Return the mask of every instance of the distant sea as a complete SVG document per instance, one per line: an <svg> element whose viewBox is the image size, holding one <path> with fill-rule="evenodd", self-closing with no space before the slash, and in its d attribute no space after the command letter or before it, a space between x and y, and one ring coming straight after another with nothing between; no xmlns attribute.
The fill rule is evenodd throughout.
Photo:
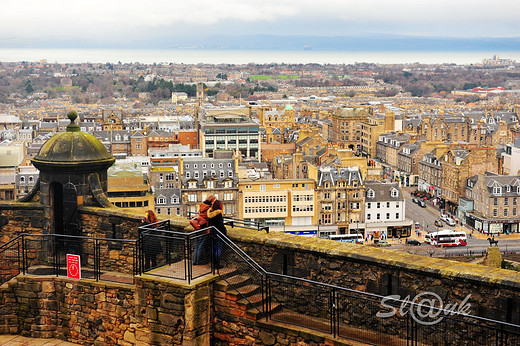
<svg viewBox="0 0 520 346"><path fill-rule="evenodd" d="M34 62L45 60L50 63L118 63L173 63L196 64L200 63L215 64L243 64L254 63L258 64L279 63L290 63L349 64L365 62L370 63L395 64L403 63L410 64L415 62L436 64L445 63L454 63L460 65L466 65L480 63L486 58L492 58L497 53L501 59L512 59L520 62L520 51L425 51L370 51L366 52L356 51L314 50L293 50L289 51L279 50L212 50L196 49L156 50L144 49L140 50L132 49L27 49L16 48L12 49L0 49L0 62L19 62L23 61Z"/></svg>

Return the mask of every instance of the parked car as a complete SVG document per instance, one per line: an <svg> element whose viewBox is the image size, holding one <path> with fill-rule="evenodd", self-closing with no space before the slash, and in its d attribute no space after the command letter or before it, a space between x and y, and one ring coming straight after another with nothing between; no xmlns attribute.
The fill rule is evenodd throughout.
<svg viewBox="0 0 520 346"><path fill-rule="evenodd" d="M412 202L417 204L419 201L418 199L414 197L412 200Z"/></svg>
<svg viewBox="0 0 520 346"><path fill-rule="evenodd" d="M385 240L379 240L377 244L377 246L382 247L387 247L392 245Z"/></svg>
<svg viewBox="0 0 520 346"><path fill-rule="evenodd" d="M407 246L408 245L420 246L421 244L421 242L415 239L407 239L406 242Z"/></svg>
<svg viewBox="0 0 520 346"><path fill-rule="evenodd" d="M418 205L424 208L426 208L426 204L424 200L419 200L418 203Z"/></svg>
<svg viewBox="0 0 520 346"><path fill-rule="evenodd" d="M455 226L456 224L456 222L451 218L447 217L447 218L443 220L447 225L451 226Z"/></svg>
<svg viewBox="0 0 520 346"><path fill-rule="evenodd" d="M434 223L435 223L435 226L440 227L444 226L443 225L442 220L440 219L436 219Z"/></svg>
<svg viewBox="0 0 520 346"><path fill-rule="evenodd" d="M449 217L448 216L445 210L443 209L441 209L440 214L441 218L445 217Z"/></svg>

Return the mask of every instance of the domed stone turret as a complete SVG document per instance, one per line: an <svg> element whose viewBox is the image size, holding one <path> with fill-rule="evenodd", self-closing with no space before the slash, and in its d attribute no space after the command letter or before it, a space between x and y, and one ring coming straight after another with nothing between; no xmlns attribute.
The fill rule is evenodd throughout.
<svg viewBox="0 0 520 346"><path fill-rule="evenodd" d="M68 112L68 118L72 121L67 127L67 131L55 135L46 142L32 161L33 165L40 170L39 181L25 200L31 199L39 190L40 196L40 202L44 207L45 213L48 217L50 224L49 230L54 233L74 235L80 235L77 218L77 207L83 205L90 206L113 207L106 196L107 186L107 170L115 162L115 158L111 155L100 141L89 133L81 132L78 125L74 122L78 116L76 112Z"/></svg>
<svg viewBox="0 0 520 346"><path fill-rule="evenodd" d="M67 131L55 135L42 146L39 152L32 161L33 165L41 170L71 170L76 172L81 171L90 171L103 168L108 169L115 161L114 157L110 155L104 145L96 138L90 134L81 131L78 125L74 123L78 115L73 110L67 114L71 122L67 127Z"/></svg>

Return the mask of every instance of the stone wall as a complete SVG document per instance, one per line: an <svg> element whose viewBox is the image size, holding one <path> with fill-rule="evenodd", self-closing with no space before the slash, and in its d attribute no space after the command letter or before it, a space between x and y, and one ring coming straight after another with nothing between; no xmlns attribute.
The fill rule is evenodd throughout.
<svg viewBox="0 0 520 346"><path fill-rule="evenodd" d="M471 308L470 314L508 322L520 324L520 273L513 271L473 264L421 256L390 250L285 234L273 232L269 233L240 229L228 229L228 236L250 256L268 271L304 278L333 285L381 295L399 295L404 299L408 294L412 298L423 292L433 292L440 296L444 303L460 303L466 296L471 295L469 301Z"/></svg>
<svg viewBox="0 0 520 346"><path fill-rule="evenodd" d="M185 345L209 345L211 280L189 287L144 276L136 279L136 285L112 284L87 280L76 281L62 277L37 277L29 276L19 276L0 288L0 334L18 334L29 337L50 338L57 338L81 344L114 345L154 344Z"/></svg>
<svg viewBox="0 0 520 346"><path fill-rule="evenodd" d="M45 225L42 205L38 203L28 203L6 202L2 202L0 209L0 245L5 243L23 233L43 234Z"/></svg>

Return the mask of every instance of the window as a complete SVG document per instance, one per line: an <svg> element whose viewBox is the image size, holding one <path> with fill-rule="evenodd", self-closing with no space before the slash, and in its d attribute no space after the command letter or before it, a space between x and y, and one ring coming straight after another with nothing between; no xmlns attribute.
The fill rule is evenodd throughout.
<svg viewBox="0 0 520 346"><path fill-rule="evenodd" d="M200 172L196 171L194 173L194 178L197 178L195 179L199 178L199 173Z"/></svg>
<svg viewBox="0 0 520 346"><path fill-rule="evenodd" d="M171 204L179 204L179 197L175 195L173 196L171 196Z"/></svg>
<svg viewBox="0 0 520 346"><path fill-rule="evenodd" d="M504 209L503 212L503 216L506 217L508 216L508 209Z"/></svg>
<svg viewBox="0 0 520 346"><path fill-rule="evenodd" d="M158 197L157 200L157 202L155 203L160 204L166 204L166 198L161 196L162 197Z"/></svg>
<svg viewBox="0 0 520 346"><path fill-rule="evenodd" d="M266 191L266 185L260 185L260 191Z"/></svg>
<svg viewBox="0 0 520 346"><path fill-rule="evenodd" d="M380 215L378 212L376 215L376 219L379 220L380 220Z"/></svg>
<svg viewBox="0 0 520 346"><path fill-rule="evenodd" d="M493 194L501 194L502 192L502 191L501 187L499 187L495 186L494 188L493 186Z"/></svg>
<svg viewBox="0 0 520 346"><path fill-rule="evenodd" d="M252 185L245 185L245 189L252 189Z"/></svg>
<svg viewBox="0 0 520 346"><path fill-rule="evenodd" d="M371 218L371 214L367 214L367 220L370 220Z"/></svg>
<svg viewBox="0 0 520 346"><path fill-rule="evenodd" d="M378 201L376 205L378 209L381 207L381 203L379 202Z"/></svg>
<svg viewBox="0 0 520 346"><path fill-rule="evenodd" d="M197 200L197 195L195 194L188 194L188 201L192 202L196 202Z"/></svg>
<svg viewBox="0 0 520 346"><path fill-rule="evenodd" d="M386 213L386 219L389 220L390 218L390 213Z"/></svg>
<svg viewBox="0 0 520 346"><path fill-rule="evenodd" d="M513 199L513 205L516 206L517 204L517 199L515 196Z"/></svg>
<svg viewBox="0 0 520 346"><path fill-rule="evenodd" d="M390 208L390 202L387 202L387 206L385 207Z"/></svg>
<svg viewBox="0 0 520 346"><path fill-rule="evenodd" d="M188 188L190 189L197 188L197 182L195 181L191 181L189 182L188 183Z"/></svg>
<svg viewBox="0 0 520 346"><path fill-rule="evenodd" d="M493 209L493 216L496 216L494 217L498 216L498 210L497 209Z"/></svg>
<svg viewBox="0 0 520 346"><path fill-rule="evenodd" d="M504 206L508 206L509 205L507 196L505 199L504 197Z"/></svg>
<svg viewBox="0 0 520 346"><path fill-rule="evenodd" d="M400 214L398 213L396 213L396 219L399 219Z"/></svg>
<svg viewBox="0 0 520 346"><path fill-rule="evenodd" d="M391 197L398 197L398 193L397 189L392 189L391 193Z"/></svg>
<svg viewBox="0 0 520 346"><path fill-rule="evenodd" d="M233 193L224 193L224 200L233 200Z"/></svg>
<svg viewBox="0 0 520 346"><path fill-rule="evenodd" d="M231 177L229 178L233 177L233 172L232 171L228 171L228 177Z"/></svg>
<svg viewBox="0 0 520 346"><path fill-rule="evenodd" d="M273 188L278 189L280 188L280 184L275 184L274 183Z"/></svg>
<svg viewBox="0 0 520 346"><path fill-rule="evenodd" d="M517 214L517 208L513 208L512 211L513 216L516 216Z"/></svg>
<svg viewBox="0 0 520 346"><path fill-rule="evenodd" d="M191 177L190 172L186 172L186 178L190 178Z"/></svg>
<svg viewBox="0 0 520 346"><path fill-rule="evenodd" d="M498 200L499 199L495 198L493 200L493 205L496 206L498 205Z"/></svg>
<svg viewBox="0 0 520 346"><path fill-rule="evenodd" d="M374 198L375 196L375 194L374 190L370 189L369 189L367 193L367 197L370 198Z"/></svg>
<svg viewBox="0 0 520 346"><path fill-rule="evenodd" d="M209 181L206 181L206 188L214 188L215 186L215 181L211 180L207 180Z"/></svg>
<svg viewBox="0 0 520 346"><path fill-rule="evenodd" d="M371 207L371 203L369 203L371 202L367 203L367 209L370 209Z"/></svg>

